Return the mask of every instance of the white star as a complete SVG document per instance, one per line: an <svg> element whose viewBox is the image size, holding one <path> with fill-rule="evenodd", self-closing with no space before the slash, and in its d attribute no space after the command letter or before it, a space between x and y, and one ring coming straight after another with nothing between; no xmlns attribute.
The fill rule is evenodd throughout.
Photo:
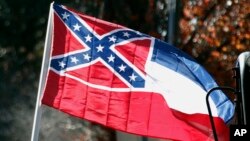
<svg viewBox="0 0 250 141"><path fill-rule="evenodd" d="M127 32L123 32L123 36L127 37L128 39L130 35L128 32Z"/></svg>
<svg viewBox="0 0 250 141"><path fill-rule="evenodd" d="M91 42L92 37L88 34L89 35L85 36L86 42Z"/></svg>
<svg viewBox="0 0 250 141"><path fill-rule="evenodd" d="M136 32L138 35L142 35L142 33L138 31Z"/></svg>
<svg viewBox="0 0 250 141"><path fill-rule="evenodd" d="M68 18L70 15L65 12L65 13L62 14L63 17L61 18L68 20Z"/></svg>
<svg viewBox="0 0 250 141"><path fill-rule="evenodd" d="M133 75L135 74L133 72L131 76L129 76L130 80L131 81L135 81L135 80L137 76Z"/></svg>
<svg viewBox="0 0 250 141"><path fill-rule="evenodd" d="M103 52L103 48L105 47L99 44L100 45L95 48L97 48L97 52Z"/></svg>
<svg viewBox="0 0 250 141"><path fill-rule="evenodd" d="M63 68L64 68L66 64L62 61L60 61L58 62L60 67Z"/></svg>
<svg viewBox="0 0 250 141"><path fill-rule="evenodd" d="M116 39L115 36L111 36L113 37L109 37L109 42L111 42L111 41L115 43Z"/></svg>
<svg viewBox="0 0 250 141"><path fill-rule="evenodd" d="M77 63L79 60L75 57L71 57L70 60L71 58L71 62L77 64Z"/></svg>
<svg viewBox="0 0 250 141"><path fill-rule="evenodd" d="M125 71L126 65L125 67L122 63L121 66L117 67L121 70L119 72L123 71L124 73Z"/></svg>
<svg viewBox="0 0 250 141"><path fill-rule="evenodd" d="M80 31L80 26L81 28L80 24L79 26L77 22L74 26L73 24L74 30L75 31L77 31L75 30Z"/></svg>
<svg viewBox="0 0 250 141"><path fill-rule="evenodd" d="M108 62L114 62L115 57L111 54L108 58Z"/></svg>
<svg viewBox="0 0 250 141"><path fill-rule="evenodd" d="M89 61L91 57L90 58L89 54L84 54L83 53L84 59Z"/></svg>

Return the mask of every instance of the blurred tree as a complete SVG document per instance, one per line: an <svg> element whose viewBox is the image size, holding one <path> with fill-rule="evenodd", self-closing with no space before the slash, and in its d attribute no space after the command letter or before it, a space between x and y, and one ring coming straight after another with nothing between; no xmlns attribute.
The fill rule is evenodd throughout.
<svg viewBox="0 0 250 141"><path fill-rule="evenodd" d="M167 4L165 0L147 0L149 1L141 0L109 0L105 0L104 12L102 17L106 20L115 23L123 25L132 29L138 30L139 31L164 40L165 36L166 36L167 24L168 17Z"/></svg>
<svg viewBox="0 0 250 141"><path fill-rule="evenodd" d="M240 53L245 51L249 51L250 47L250 5L249 0L182 0L182 17L179 22L180 32L178 44L182 49L190 54L194 57L213 75L220 85L234 86L234 82L233 79L227 79L233 77L231 69L232 69L237 58Z"/></svg>
<svg viewBox="0 0 250 141"><path fill-rule="evenodd" d="M27 140L30 135L31 128L26 126L31 124L33 115L35 95L37 86L38 75L40 71L40 63L42 55L42 47L44 35L48 7L44 7L49 4L46 1L36 2L26 0L20 1L1 0L0 3L0 71L0 88L1 92L0 99L0 140ZM22 131L28 131L26 132L20 132Z"/></svg>

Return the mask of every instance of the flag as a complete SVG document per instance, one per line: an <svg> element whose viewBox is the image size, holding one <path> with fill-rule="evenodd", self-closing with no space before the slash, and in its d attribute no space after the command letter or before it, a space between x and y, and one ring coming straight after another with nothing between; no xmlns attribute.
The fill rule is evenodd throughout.
<svg viewBox="0 0 250 141"><path fill-rule="evenodd" d="M68 114L118 130L134 134L151 137L176 140L194 141L213 140L213 135L206 105L206 95L209 90L217 86L217 84L204 68L193 59L179 49L158 39L126 27L89 16L80 13L63 5L53 4L52 9L52 32L51 37L49 65L42 99L42 104L52 107ZM234 105L226 96L222 91L214 91L209 98L213 117L219 139L228 140L228 129L227 124L233 116L234 112Z"/></svg>

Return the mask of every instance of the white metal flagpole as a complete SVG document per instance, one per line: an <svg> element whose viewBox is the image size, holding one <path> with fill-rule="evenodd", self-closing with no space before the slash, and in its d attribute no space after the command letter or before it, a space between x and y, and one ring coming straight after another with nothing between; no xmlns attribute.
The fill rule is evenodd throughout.
<svg viewBox="0 0 250 141"><path fill-rule="evenodd" d="M44 49L42 64L41 68L39 84L38 88L37 99L36 104L34 117L33 124L31 139L31 141L38 141L40 126L40 124L42 113L41 101L42 93L44 86L45 82L45 78L46 78L49 65L49 60L51 44L52 31L52 27L53 25L51 21L53 17L53 3L51 3L50 8L48 20L46 35Z"/></svg>

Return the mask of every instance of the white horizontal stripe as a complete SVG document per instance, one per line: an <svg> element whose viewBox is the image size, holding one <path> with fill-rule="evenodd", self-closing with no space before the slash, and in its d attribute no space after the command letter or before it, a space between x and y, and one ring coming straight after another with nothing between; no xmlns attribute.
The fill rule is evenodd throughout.
<svg viewBox="0 0 250 141"><path fill-rule="evenodd" d="M198 85L191 80L180 74L172 70L162 66L161 65L154 62L148 61L146 65L146 69L147 75L148 73L147 79L152 81L146 81L147 83L145 84L147 89L151 89L155 91L158 91L158 93L162 94L167 103L171 108L179 111L185 113L190 114L199 113L204 114L208 114L208 112L206 104L206 96L207 92L205 91ZM210 106L212 111L212 115L217 117L218 116L216 107L210 97L209 102L210 100Z"/></svg>

